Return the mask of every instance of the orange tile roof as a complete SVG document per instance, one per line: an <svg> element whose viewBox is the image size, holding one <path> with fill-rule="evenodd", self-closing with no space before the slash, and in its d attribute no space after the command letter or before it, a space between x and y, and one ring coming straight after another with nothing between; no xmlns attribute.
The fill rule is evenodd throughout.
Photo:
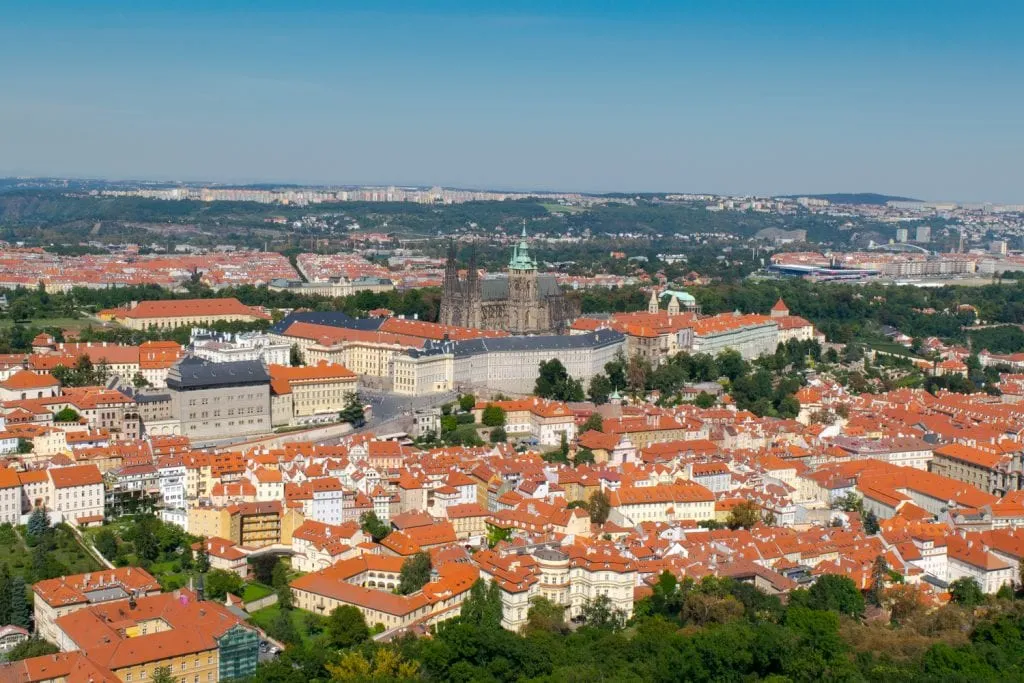
<svg viewBox="0 0 1024 683"><path fill-rule="evenodd" d="M85 573L46 580L35 583L32 588L37 597L52 607L62 607L74 604L85 604L90 601L86 593L118 586L127 592L138 591L146 593L160 590L160 585L156 578L140 567L122 567L113 569Z"/></svg>
<svg viewBox="0 0 1024 683"><path fill-rule="evenodd" d="M226 316L230 315L247 316L258 319L270 319L270 316L255 308L242 304L237 298L216 298L206 299L149 300L140 302L137 306L121 314L125 318L136 319L165 318L207 316Z"/></svg>
<svg viewBox="0 0 1024 683"><path fill-rule="evenodd" d="M58 489L99 484L103 483L102 475L96 465L90 464L76 466L57 468L53 468L48 471L53 481L54 487Z"/></svg>
<svg viewBox="0 0 1024 683"><path fill-rule="evenodd" d="M60 385L58 380L48 373L37 374L26 370L20 370L12 375L8 378L0 383L0 387L10 390L15 391L26 389L38 389Z"/></svg>

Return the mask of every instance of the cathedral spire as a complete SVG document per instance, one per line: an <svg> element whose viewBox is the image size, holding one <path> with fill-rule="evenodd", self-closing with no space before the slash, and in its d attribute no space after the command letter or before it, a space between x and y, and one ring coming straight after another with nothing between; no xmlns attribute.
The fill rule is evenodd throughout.
<svg viewBox="0 0 1024 683"><path fill-rule="evenodd" d="M537 263L530 256L526 230L526 222L524 218L520 242L514 249L509 265L509 269L524 270L537 270Z"/></svg>

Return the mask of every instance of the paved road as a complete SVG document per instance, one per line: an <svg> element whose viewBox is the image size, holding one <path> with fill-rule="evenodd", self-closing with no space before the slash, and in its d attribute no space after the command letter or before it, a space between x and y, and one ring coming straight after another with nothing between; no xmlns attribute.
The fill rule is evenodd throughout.
<svg viewBox="0 0 1024 683"><path fill-rule="evenodd" d="M457 399L458 395L457 391L421 397L410 397L379 390L361 388L360 395L371 407L371 417L363 427L350 433L370 431L380 434L409 430L412 412L424 408L435 407ZM325 444L335 444L344 436L318 442Z"/></svg>

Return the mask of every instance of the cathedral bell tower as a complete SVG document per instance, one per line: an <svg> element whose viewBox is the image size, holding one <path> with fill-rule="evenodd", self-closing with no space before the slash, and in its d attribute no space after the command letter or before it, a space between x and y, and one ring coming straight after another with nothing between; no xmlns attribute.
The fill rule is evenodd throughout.
<svg viewBox="0 0 1024 683"><path fill-rule="evenodd" d="M526 230L526 225L524 220L520 243L514 248L508 267L510 321L513 332L520 333L538 330L539 299L536 261L530 256Z"/></svg>
<svg viewBox="0 0 1024 683"><path fill-rule="evenodd" d="M454 326L460 326L464 324L462 286L459 278L456 260L456 247L454 241L450 241L448 250L443 282L443 291L439 317L442 324Z"/></svg>
<svg viewBox="0 0 1024 683"><path fill-rule="evenodd" d="M465 303L465 318L463 324L468 327L483 328L482 301L482 286L480 281L477 260L476 248L474 245L471 249L463 294Z"/></svg>

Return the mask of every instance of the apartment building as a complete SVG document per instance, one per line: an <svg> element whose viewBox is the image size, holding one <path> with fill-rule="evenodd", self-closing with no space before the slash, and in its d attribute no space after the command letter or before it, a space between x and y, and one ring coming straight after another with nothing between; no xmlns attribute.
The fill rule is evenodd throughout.
<svg viewBox="0 0 1024 683"><path fill-rule="evenodd" d="M748 360L776 351L779 340L779 327L776 321L768 316L753 314L742 314L738 313L723 314L697 320L692 326L693 335L690 349L690 353L707 353L714 356L727 349L735 350Z"/></svg>
<svg viewBox="0 0 1024 683"><path fill-rule="evenodd" d="M296 570L304 572L315 572L331 566L344 559L357 556L360 551L356 547L368 539L362 532L358 523L352 522L337 525L327 524L313 520L305 520L292 534L292 565ZM372 557L383 558L374 554Z"/></svg>
<svg viewBox="0 0 1024 683"><path fill-rule="evenodd" d="M6 467L0 467L0 524L19 525L22 514L22 484L17 472Z"/></svg>
<svg viewBox="0 0 1024 683"><path fill-rule="evenodd" d="M261 502L237 503L220 507L200 505L188 507L188 532L196 536L224 538L238 545L255 548L279 544L290 545L293 533L303 521L302 515L293 509L285 509L281 501L265 501Z"/></svg>
<svg viewBox="0 0 1024 683"><path fill-rule="evenodd" d="M576 438L576 427L574 414L565 403L533 397L517 400L478 402L474 408L474 416L477 422L481 422L484 410L489 406L500 407L505 413L505 429L508 434L517 435L528 435L536 439L541 446L555 446L560 444L563 434L568 442Z"/></svg>
<svg viewBox="0 0 1024 683"><path fill-rule="evenodd" d="M896 465L922 470L929 470L929 464L933 459L933 445L921 439L905 437L878 439L868 439L852 437L839 437L833 440L834 445L849 454L853 459L861 459L868 458L885 462Z"/></svg>
<svg viewBox="0 0 1024 683"><path fill-rule="evenodd" d="M318 422L332 422L337 420L339 412L345 408L346 404L358 391L357 375L346 367L322 361L314 365L295 367L276 365L269 365L273 425L294 424L312 424Z"/></svg>
<svg viewBox="0 0 1024 683"><path fill-rule="evenodd" d="M276 341L266 333L254 332L236 334L228 333L219 333L197 328L192 330L190 341L190 350L193 355L217 363L247 360L252 361L261 361L266 365L289 365L291 345L280 341Z"/></svg>
<svg viewBox="0 0 1024 683"><path fill-rule="evenodd" d="M216 363L192 357L185 357L168 372L167 385L171 398L171 412L181 425L181 434L196 442L262 434L271 431L270 377L262 363L257 361L239 361L227 363Z"/></svg>
<svg viewBox="0 0 1024 683"><path fill-rule="evenodd" d="M1000 494L1007 493L1000 486L1002 474L1009 471L1013 463L1013 457L1009 454L997 453L957 443L952 443L935 448L930 470L939 475L972 485L983 491Z"/></svg>
<svg viewBox="0 0 1024 683"><path fill-rule="evenodd" d="M60 519L74 525L97 525L103 523L105 504L105 488L103 478L98 468L92 464L56 468L52 467L45 471L49 478L51 490L50 496L52 512Z"/></svg>
<svg viewBox="0 0 1024 683"><path fill-rule="evenodd" d="M480 568L481 577L488 581L496 581L501 590L502 606L502 626L508 630L520 632L526 625L531 599L542 597L566 608L566 618L580 617L585 606L600 596L606 597L625 620L632 616L634 592L637 574L635 564L610 546L598 547L548 544L508 551L482 550L472 557Z"/></svg>
<svg viewBox="0 0 1024 683"><path fill-rule="evenodd" d="M28 370L19 370L0 382L0 401L16 401L20 400L48 398L58 395L60 388L58 380L48 373L37 374Z"/></svg>
<svg viewBox="0 0 1024 683"><path fill-rule="evenodd" d="M662 522L669 523L687 520L702 521L715 519L715 496L709 489L695 482L683 480L670 484L659 484L651 486L625 486L608 494L611 507L609 519L618 524L631 527L643 522Z"/></svg>
<svg viewBox="0 0 1024 683"><path fill-rule="evenodd" d="M393 391L398 394L413 396L423 396L451 391L454 387L454 355L450 353L425 353L417 349L411 349L403 354L395 356L393 360Z"/></svg>

